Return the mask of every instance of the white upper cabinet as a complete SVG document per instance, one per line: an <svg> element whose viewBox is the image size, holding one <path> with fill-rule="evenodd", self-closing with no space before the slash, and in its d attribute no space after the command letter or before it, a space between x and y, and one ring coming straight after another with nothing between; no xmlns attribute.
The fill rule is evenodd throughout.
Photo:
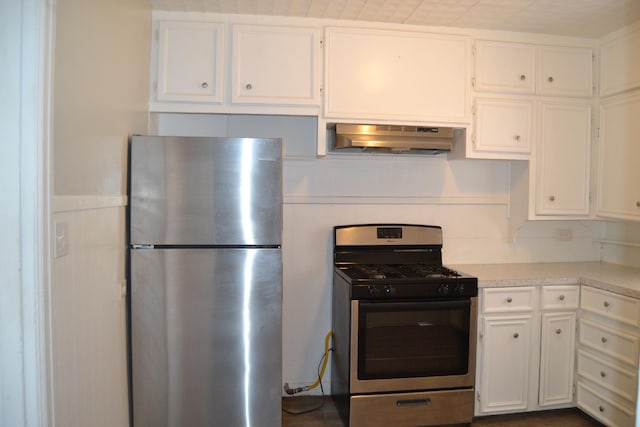
<svg viewBox="0 0 640 427"><path fill-rule="evenodd" d="M585 216L589 214L589 203L591 119L591 102L570 102L563 100L541 102L538 109L540 128L535 159L536 176L531 181L535 188L532 192L535 196L535 215L556 215Z"/></svg>
<svg viewBox="0 0 640 427"><path fill-rule="evenodd" d="M335 119L366 120L391 120L444 123L468 123L467 101L469 80L470 41L469 37L415 32L345 28L326 28L325 77L325 117Z"/></svg>
<svg viewBox="0 0 640 427"><path fill-rule="evenodd" d="M156 100L161 101L172 101L219 103L223 101L224 38L224 24L195 22L161 21L158 24L158 52L157 87Z"/></svg>
<svg viewBox="0 0 640 427"><path fill-rule="evenodd" d="M636 26L634 30L617 33L613 36L605 41L601 46L601 88L600 92L601 96L607 96L640 87L640 26Z"/></svg>
<svg viewBox="0 0 640 427"><path fill-rule="evenodd" d="M574 48L545 46L538 49L539 54L537 78L537 90L539 94L546 95L589 97L593 96L593 79L592 75L593 65L593 53L591 49L585 48Z"/></svg>
<svg viewBox="0 0 640 427"><path fill-rule="evenodd" d="M307 28L244 25L233 25L232 54L233 62L231 102L238 103L307 105L320 105L321 33L319 29Z"/></svg>
<svg viewBox="0 0 640 427"><path fill-rule="evenodd" d="M591 48L546 46L538 46L530 44L498 41L477 40L475 46L475 79L474 83L476 91L487 91L508 93L587 97L591 97L593 92L592 74L593 62L593 54Z"/></svg>
<svg viewBox="0 0 640 427"><path fill-rule="evenodd" d="M534 94L535 88L535 45L516 43L478 40L475 46L475 89L479 91L490 91L512 93Z"/></svg>
<svg viewBox="0 0 640 427"><path fill-rule="evenodd" d="M640 157L640 92L630 94L602 100L600 113L599 176L597 213L599 216L640 221L640 168L638 164Z"/></svg>
<svg viewBox="0 0 640 427"><path fill-rule="evenodd" d="M505 159L528 159L531 148L531 144L533 137L533 102L525 99L491 98L476 98L474 108L474 131L472 139L473 151L467 153L467 157Z"/></svg>

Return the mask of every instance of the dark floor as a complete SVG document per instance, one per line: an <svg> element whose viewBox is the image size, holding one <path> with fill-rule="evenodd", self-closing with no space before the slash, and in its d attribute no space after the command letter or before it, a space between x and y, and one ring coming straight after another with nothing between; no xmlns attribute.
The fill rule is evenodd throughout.
<svg viewBox="0 0 640 427"><path fill-rule="evenodd" d="M604 426L576 409L559 410L510 415L501 415L475 418L471 426L500 427L600 427ZM318 407L322 404L322 398L318 396L303 396L283 399L283 427L344 427L337 415L336 409L330 397L324 397L324 403L320 409L300 415L291 415L285 411L299 412Z"/></svg>

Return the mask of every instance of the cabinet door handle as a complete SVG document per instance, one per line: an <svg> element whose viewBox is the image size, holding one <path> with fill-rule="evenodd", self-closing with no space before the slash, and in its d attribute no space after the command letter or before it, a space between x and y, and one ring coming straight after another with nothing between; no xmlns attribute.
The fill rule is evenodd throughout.
<svg viewBox="0 0 640 427"><path fill-rule="evenodd" d="M247 83L245 86L245 87L247 90L251 90L252 89L252 85L251 83Z"/></svg>
<svg viewBox="0 0 640 427"><path fill-rule="evenodd" d="M599 408L598 408L600 412L605 412L605 408L603 406L599 406Z"/></svg>
<svg viewBox="0 0 640 427"><path fill-rule="evenodd" d="M554 80L555 79L551 76L549 76L547 80L549 81L547 82L553 82Z"/></svg>
<svg viewBox="0 0 640 427"><path fill-rule="evenodd" d="M609 340L605 337L602 337L601 340L602 343L605 343Z"/></svg>
<svg viewBox="0 0 640 427"><path fill-rule="evenodd" d="M552 194L549 198L550 201L553 202L555 201L555 196L553 195Z"/></svg>
<svg viewBox="0 0 640 427"><path fill-rule="evenodd" d="M514 135L514 139L516 142L520 142L521 138L520 135Z"/></svg>
<svg viewBox="0 0 640 427"><path fill-rule="evenodd" d="M526 75L522 74L521 76L520 74L520 80L522 81L526 80Z"/></svg>
<svg viewBox="0 0 640 427"><path fill-rule="evenodd" d="M640 201L636 201L636 207L639 207L640 209Z"/></svg>
<svg viewBox="0 0 640 427"><path fill-rule="evenodd" d="M206 82L202 82L201 87L206 89L208 87L208 83Z"/></svg>
<svg viewBox="0 0 640 427"><path fill-rule="evenodd" d="M562 301L566 298L565 297L564 295L560 295L559 298L560 301Z"/></svg>
<svg viewBox="0 0 640 427"><path fill-rule="evenodd" d="M601 371L600 374L602 378L605 378L606 377L606 373L603 371Z"/></svg>
<svg viewBox="0 0 640 427"><path fill-rule="evenodd" d="M561 334L562 330L560 329L556 329L556 334Z"/></svg>
<svg viewBox="0 0 640 427"><path fill-rule="evenodd" d="M509 296L506 300L507 303L511 303L512 302L512 298L510 297Z"/></svg>
<svg viewBox="0 0 640 427"><path fill-rule="evenodd" d="M607 301L604 301L603 305L605 306L603 307L609 307L610 305L611 304Z"/></svg>
<svg viewBox="0 0 640 427"><path fill-rule="evenodd" d="M519 336L519 335L517 332L513 334L513 338L517 339Z"/></svg>

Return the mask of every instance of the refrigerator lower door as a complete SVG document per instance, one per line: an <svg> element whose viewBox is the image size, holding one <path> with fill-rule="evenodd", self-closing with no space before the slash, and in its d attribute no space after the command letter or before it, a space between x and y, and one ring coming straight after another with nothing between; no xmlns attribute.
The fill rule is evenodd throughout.
<svg viewBox="0 0 640 427"><path fill-rule="evenodd" d="M242 426L279 427L281 423L281 324L282 278L281 249L135 249L131 251L131 281L133 416L135 427L169 427Z"/></svg>

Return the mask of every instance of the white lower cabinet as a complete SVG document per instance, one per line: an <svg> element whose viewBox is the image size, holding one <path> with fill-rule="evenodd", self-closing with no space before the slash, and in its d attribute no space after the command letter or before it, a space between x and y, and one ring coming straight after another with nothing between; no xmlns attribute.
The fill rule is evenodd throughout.
<svg viewBox="0 0 640 427"><path fill-rule="evenodd" d="M640 300L583 285L580 304L577 405L580 409L608 426L615 427L635 427L638 381L638 360L640 356Z"/></svg>
<svg viewBox="0 0 640 427"><path fill-rule="evenodd" d="M579 285L549 285L540 287L483 288L480 294L481 308L479 331L476 415L487 415L501 413L520 412L573 406L576 313L578 305Z"/></svg>

